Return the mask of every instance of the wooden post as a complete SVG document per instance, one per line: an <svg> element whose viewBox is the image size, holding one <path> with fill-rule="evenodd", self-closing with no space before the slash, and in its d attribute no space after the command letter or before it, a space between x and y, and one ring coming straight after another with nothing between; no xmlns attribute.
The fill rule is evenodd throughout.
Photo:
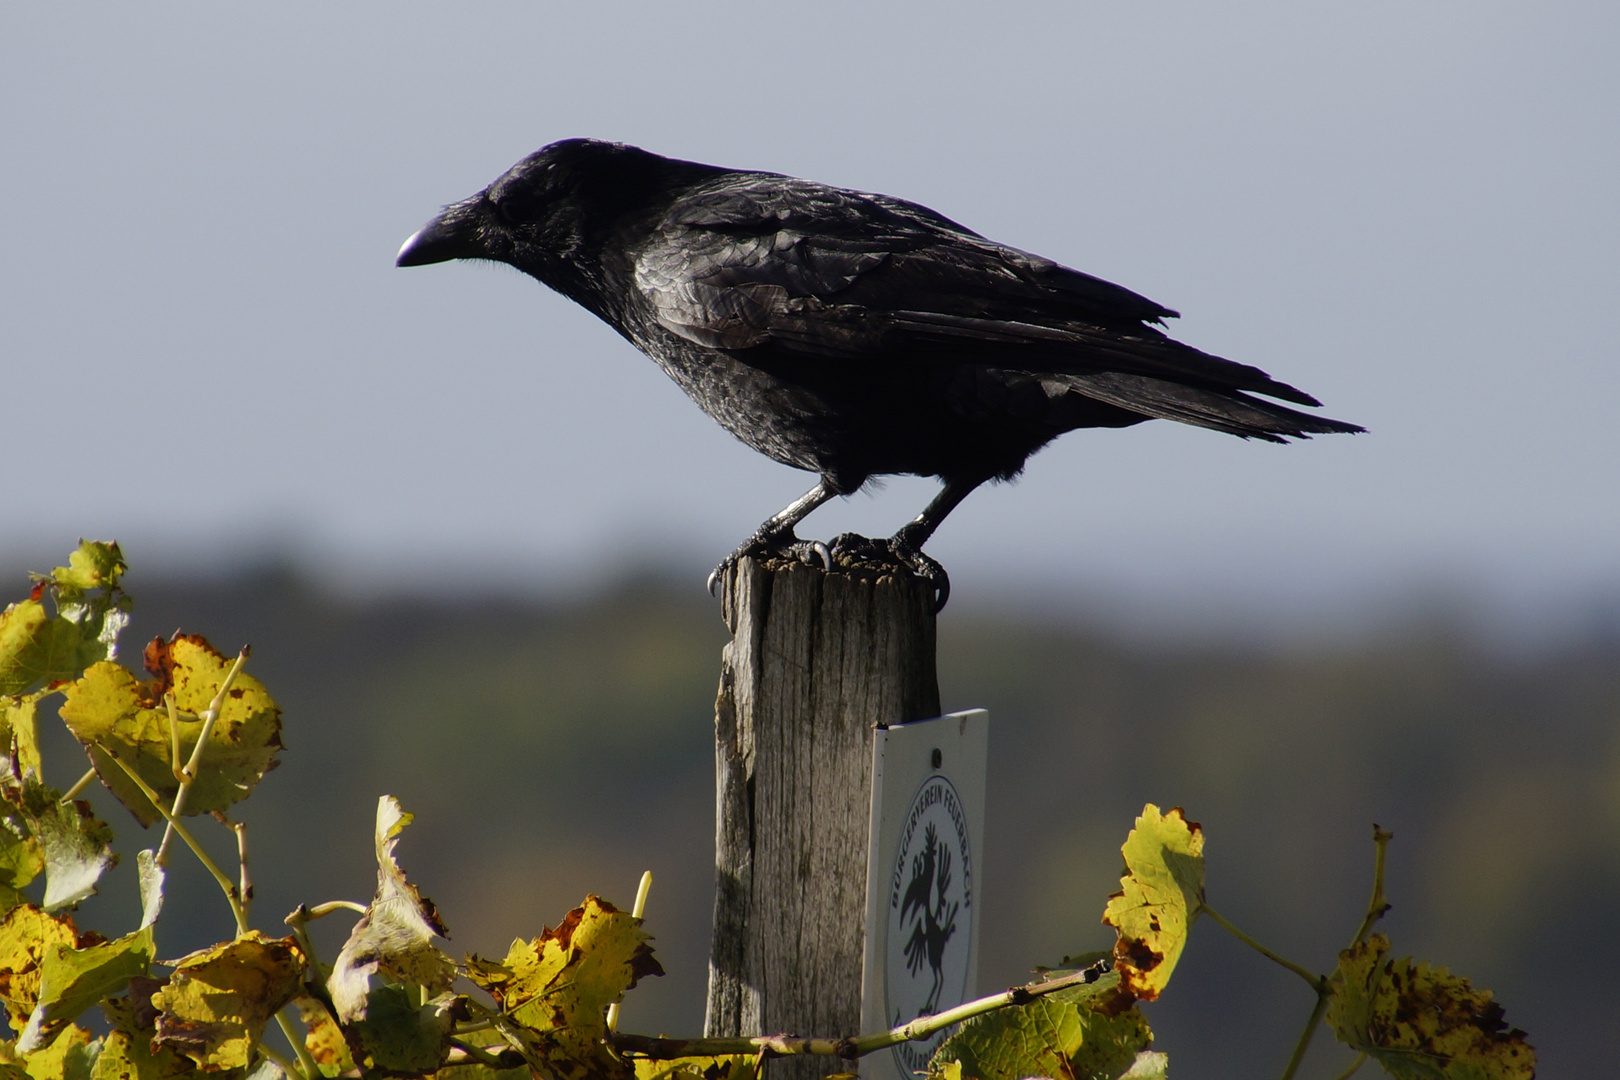
<svg viewBox="0 0 1620 1080"><path fill-rule="evenodd" d="M786 560L769 566L744 558L722 578L722 607L734 640L725 648L716 711L717 813L716 850L717 889L705 1030L711 1037L784 1033L842 1036L859 1033L873 727L936 716L940 711L935 662L935 627L930 588L901 567L842 566L830 572ZM773 1062L773 1077L809 1077L854 1069L837 1059Z"/></svg>

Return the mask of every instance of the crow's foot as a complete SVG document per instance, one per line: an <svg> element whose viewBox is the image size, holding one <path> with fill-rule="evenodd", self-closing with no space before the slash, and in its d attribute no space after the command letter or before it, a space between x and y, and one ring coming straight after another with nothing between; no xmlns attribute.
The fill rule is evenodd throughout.
<svg viewBox="0 0 1620 1080"><path fill-rule="evenodd" d="M708 577L706 586L711 596L715 596L719 580L744 557L774 557L795 559L807 565L816 565L825 570L832 570L832 559L828 546L820 540L800 540L790 528L778 531L757 533L721 562Z"/></svg>
<svg viewBox="0 0 1620 1080"><path fill-rule="evenodd" d="M932 612L936 614L943 609L950 593L950 584L948 575L942 566L911 543L903 531L887 540L869 538L853 533L842 534L832 541L832 552L841 562L858 563L875 563L881 565L902 565L930 584L934 594Z"/></svg>

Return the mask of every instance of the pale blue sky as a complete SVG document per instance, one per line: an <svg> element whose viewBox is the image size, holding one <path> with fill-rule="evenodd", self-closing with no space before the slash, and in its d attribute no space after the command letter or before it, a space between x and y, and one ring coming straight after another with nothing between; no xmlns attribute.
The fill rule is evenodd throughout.
<svg viewBox="0 0 1620 1080"><path fill-rule="evenodd" d="M959 597L1100 591L1148 604L1339 609L1435 584L1510 598L1579 598L1620 584L1617 268L1620 245L1620 8L1598 3L815 5L704 2L675 4L9 5L0 20L0 374L9 406L0 428L0 563L47 563L82 534L122 539L138 566L213 563L240 545L290 549L333 571L372 582L577 581L659 549L699 573L810 482L736 444L612 331L512 270L461 264L397 271L393 252L439 205L475 192L521 155L557 138L585 135L630 141L675 156L790 173L919 200L984 233L1123 284L1184 312L1175 335L1298 384L1371 434L1275 448L1159 422L1129 430L1072 434L1034 458L1022 482L974 494L929 546L952 571ZM890 532L920 509L933 484L906 479L811 516L804 533Z"/></svg>

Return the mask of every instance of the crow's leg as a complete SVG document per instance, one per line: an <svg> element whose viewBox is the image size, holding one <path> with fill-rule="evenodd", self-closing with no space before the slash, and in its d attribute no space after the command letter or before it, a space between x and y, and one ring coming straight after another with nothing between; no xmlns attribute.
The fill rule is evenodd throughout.
<svg viewBox="0 0 1620 1080"><path fill-rule="evenodd" d="M950 512L989 477L949 478L940 492L915 519L901 528L887 543L894 556L935 587L934 613L941 611L949 598L950 583L944 567L920 550Z"/></svg>
<svg viewBox="0 0 1620 1080"><path fill-rule="evenodd" d="M825 569L831 569L831 557L826 545L819 541L801 541L794 534L796 524L822 504L842 492L829 477L823 476L815 487L764 522L749 539L718 565L707 580L707 588L713 596L720 577L743 557L767 554L789 554L807 563L818 562Z"/></svg>

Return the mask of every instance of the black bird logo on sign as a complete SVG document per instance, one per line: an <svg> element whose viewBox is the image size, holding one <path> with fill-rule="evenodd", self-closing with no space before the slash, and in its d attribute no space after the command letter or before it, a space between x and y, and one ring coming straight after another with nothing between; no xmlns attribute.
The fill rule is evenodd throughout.
<svg viewBox="0 0 1620 1080"><path fill-rule="evenodd" d="M930 1015L938 1011L939 999L943 984L943 965L945 946L955 932L959 902L951 902L947 909L947 894L952 878L951 866L952 854L950 848L939 843L935 827L931 822L925 829L923 850L913 857L911 878L902 900L900 921L903 928L915 909L916 922L904 948L904 955L911 973L915 978L926 960L932 971L931 988L919 1015Z"/></svg>
<svg viewBox="0 0 1620 1080"><path fill-rule="evenodd" d="M667 158L623 144L575 138L552 144L520 161L481 192L448 207L405 242L396 260L400 267L475 258L509 263L584 306L654 360L703 409L742 442L780 462L820 476L813 489L770 518L711 574L710 585L740 557L785 554L830 567L832 553L896 559L934 584L936 611L948 598L949 578L921 548L953 509L979 485L1016 477L1030 455L1066 431L1167 419L1271 443L1362 428L1278 404L1318 407L1316 398L1253 367L1223 359L1171 339L1159 328L1175 311L1128 290L1031 253L996 243L919 204L766 172L734 170ZM892 473L939 477L944 487L922 512L882 544L847 536L828 544L798 539L794 527L817 506Z"/></svg>

